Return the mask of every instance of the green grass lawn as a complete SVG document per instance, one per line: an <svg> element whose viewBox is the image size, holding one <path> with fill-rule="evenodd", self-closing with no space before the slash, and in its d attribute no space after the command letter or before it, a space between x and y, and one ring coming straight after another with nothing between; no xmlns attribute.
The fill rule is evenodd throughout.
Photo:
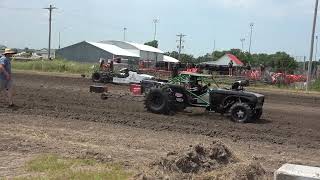
<svg viewBox="0 0 320 180"><path fill-rule="evenodd" d="M51 61L47 60L21 61L17 61L13 60L12 63L12 68L15 70L28 70L32 71L49 72L71 73L74 74L90 74L97 68L97 64L84 63L80 63L72 61L69 61L56 59Z"/></svg>
<svg viewBox="0 0 320 180"><path fill-rule="evenodd" d="M313 83L311 89L315 91L319 91L320 93L320 79L317 79L314 84Z"/></svg>
<svg viewBox="0 0 320 180"><path fill-rule="evenodd" d="M51 72L62 73L79 74L90 75L95 71L98 69L98 64L82 63L77 62L58 59L56 59L51 61L47 60L21 61L15 61L17 60L12 61L12 66L13 70L14 70L36 71L41 72ZM288 86L275 86L277 85L269 86L261 83L257 83L252 85L252 86L257 87L264 87L280 89L285 89L292 90L295 89ZM217 78L218 84L227 85L231 86L230 85L234 82L234 79L230 78ZM314 91L320 91L320 79L319 79L312 85L311 90Z"/></svg>
<svg viewBox="0 0 320 180"><path fill-rule="evenodd" d="M86 179L102 180L106 179L111 180L122 180L127 179L132 175L129 173L122 169L120 165L108 163L100 163L94 160L86 159L78 159L64 158L54 155L42 155L26 163L25 170L31 175L13 178L16 180L28 180L32 179L39 180L63 179L78 180L88 180Z"/></svg>

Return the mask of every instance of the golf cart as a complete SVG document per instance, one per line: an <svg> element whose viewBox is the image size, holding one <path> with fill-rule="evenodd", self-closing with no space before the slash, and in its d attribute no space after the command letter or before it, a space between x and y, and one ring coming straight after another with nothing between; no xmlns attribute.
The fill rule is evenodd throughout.
<svg viewBox="0 0 320 180"><path fill-rule="evenodd" d="M249 85L248 81L237 81L229 88L220 88L219 86L210 75L206 75L187 72L182 72L181 74L166 83L153 81L154 80L143 80L141 84L142 86L142 91L146 93L145 100L145 104L148 111L159 114L168 114L183 110L187 107L196 107L205 108L207 111L230 115L232 121L243 123L256 121L261 118L264 101L264 95L246 91L244 88ZM211 88L211 83L215 84L216 88Z"/></svg>

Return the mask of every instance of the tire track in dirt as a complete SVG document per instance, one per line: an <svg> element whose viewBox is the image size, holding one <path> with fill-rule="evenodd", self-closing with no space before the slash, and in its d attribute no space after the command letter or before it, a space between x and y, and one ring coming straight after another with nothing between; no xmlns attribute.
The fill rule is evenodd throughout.
<svg viewBox="0 0 320 180"><path fill-rule="evenodd" d="M108 85L113 97L105 101L100 100L99 95L88 93L88 87L91 83L88 79L17 74L16 76L17 90L17 104L22 107L15 112L1 107L0 112L31 115L38 115L52 117L66 118L74 120L101 122L124 125L134 127L149 129L157 131L172 131L193 134L199 134L214 137L224 137L232 139L234 141L257 141L268 142L283 145L294 145L299 148L320 148L320 132L319 113L317 109L320 105L318 97L291 95L283 95L275 93L266 93L266 104L264 114L260 122L253 124L237 124L229 121L228 118L215 114L209 114L205 113L200 109L192 109L193 113L179 113L173 116L166 116L153 114L146 112L143 106L142 98L132 97L128 95L128 86ZM0 103L3 107L2 99Z"/></svg>

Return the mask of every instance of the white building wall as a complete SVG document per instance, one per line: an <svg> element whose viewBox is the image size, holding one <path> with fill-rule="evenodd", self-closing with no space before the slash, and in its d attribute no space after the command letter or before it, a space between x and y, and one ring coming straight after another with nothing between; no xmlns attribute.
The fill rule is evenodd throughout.
<svg viewBox="0 0 320 180"><path fill-rule="evenodd" d="M140 60L145 61L152 61L156 62L163 61L163 54L153 52L141 51L140 52Z"/></svg>

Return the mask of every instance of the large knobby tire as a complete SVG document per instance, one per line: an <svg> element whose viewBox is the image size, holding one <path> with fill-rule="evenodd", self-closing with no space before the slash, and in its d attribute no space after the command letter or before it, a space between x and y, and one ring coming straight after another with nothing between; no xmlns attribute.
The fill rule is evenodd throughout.
<svg viewBox="0 0 320 180"><path fill-rule="evenodd" d="M169 101L168 94L161 89L156 88L152 88L147 95L145 101L145 105L147 110L153 113L160 114L169 114L170 112Z"/></svg>
<svg viewBox="0 0 320 180"><path fill-rule="evenodd" d="M232 105L230 109L231 120L235 122L242 123L246 123L251 121L252 119L253 114L252 110L248 104L239 102Z"/></svg>
<svg viewBox="0 0 320 180"><path fill-rule="evenodd" d="M102 82L102 78L100 73L96 72L92 74L92 81L95 82L99 83Z"/></svg>
<svg viewBox="0 0 320 180"><path fill-rule="evenodd" d="M261 109L256 109L254 113L253 112L252 121L256 121L260 119L263 113L263 110Z"/></svg>

